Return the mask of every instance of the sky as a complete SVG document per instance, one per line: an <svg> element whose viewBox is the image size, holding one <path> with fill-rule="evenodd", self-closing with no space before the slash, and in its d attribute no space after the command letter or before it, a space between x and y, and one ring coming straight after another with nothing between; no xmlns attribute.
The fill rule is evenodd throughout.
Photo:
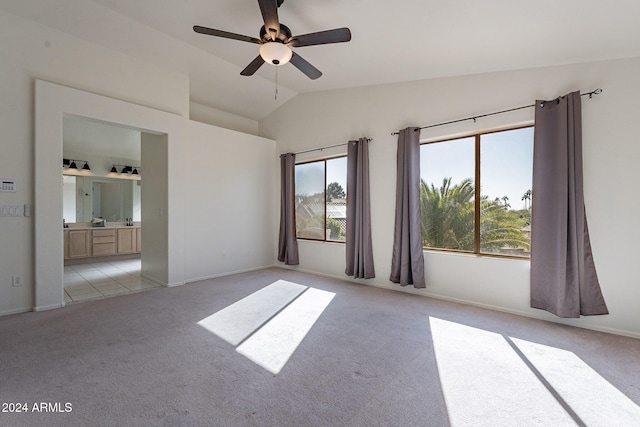
<svg viewBox="0 0 640 427"><path fill-rule="evenodd" d="M315 162L296 165L295 171L296 179L296 194L302 194L311 195L323 191L324 187L324 162ZM338 182L346 192L346 183L347 161L346 157L331 159L327 160L327 184L334 182Z"/></svg>
<svg viewBox="0 0 640 427"><path fill-rule="evenodd" d="M488 195L490 200L507 196L512 209L521 209L525 206L521 196L532 187L533 127L482 135L481 141L481 195ZM455 140L421 145L421 178L430 183L434 183L436 188L440 188L444 177L452 177L452 186L467 178L473 179L475 175L475 148L474 137Z"/></svg>
<svg viewBox="0 0 640 427"><path fill-rule="evenodd" d="M507 196L512 209L521 209L525 206L522 198L523 194L532 187L533 127L513 130L482 135L481 143L481 193L492 199ZM475 147L474 136L445 142L425 144L421 145L421 178L439 188L444 177L452 177L452 186L466 178L475 178ZM321 192L324 187L324 162L320 161L296 165L296 193L309 195ZM327 160L327 178L326 183L337 182L346 190L346 175L347 161L346 156Z"/></svg>

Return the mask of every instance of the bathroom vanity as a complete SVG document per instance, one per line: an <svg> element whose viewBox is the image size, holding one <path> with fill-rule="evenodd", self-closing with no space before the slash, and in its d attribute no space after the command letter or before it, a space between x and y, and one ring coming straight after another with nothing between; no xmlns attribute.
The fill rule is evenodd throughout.
<svg viewBox="0 0 640 427"><path fill-rule="evenodd" d="M119 259L139 257L141 252L141 225L126 226L120 223L109 223L104 227L92 227L91 224L75 223L64 229L64 256L65 264L70 264L84 262L102 261L110 259Z"/></svg>

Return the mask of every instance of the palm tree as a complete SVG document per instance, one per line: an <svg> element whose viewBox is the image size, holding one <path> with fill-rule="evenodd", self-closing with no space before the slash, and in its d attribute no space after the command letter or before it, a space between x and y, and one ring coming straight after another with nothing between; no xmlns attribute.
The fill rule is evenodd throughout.
<svg viewBox="0 0 640 427"><path fill-rule="evenodd" d="M504 196L503 195L502 200L504 203L504 209L507 210L512 206L507 202L509 201L509 197L508 196Z"/></svg>
<svg viewBox="0 0 640 427"><path fill-rule="evenodd" d="M466 178L461 183L451 186L451 177L443 179L442 186L437 190L433 184L429 185L421 179L421 203L423 238L423 245L427 247L466 250L473 250L474 208L473 202L475 190L471 179Z"/></svg>
<svg viewBox="0 0 640 427"><path fill-rule="evenodd" d="M475 189L470 177L457 184L451 185L451 177L443 179L440 189L421 180L421 203L423 246L434 248L474 251L474 236L475 208L474 203ZM508 197L498 198L491 200L485 195L480 198L480 244L481 252L488 253L500 253L504 247L529 249L530 243L523 230L528 224L528 220L515 210L509 210Z"/></svg>
<svg viewBox="0 0 640 427"><path fill-rule="evenodd" d="M530 202L528 207L527 205L527 201L530 201L532 196L532 190L530 189L528 189L524 194L521 199L522 200L524 201L524 209L527 209L531 207Z"/></svg>
<svg viewBox="0 0 640 427"><path fill-rule="evenodd" d="M530 241L522 231L527 225L527 218L522 217L517 211L510 210L506 210L504 206L494 201L488 201L487 196L481 196L481 202L480 225L480 244L481 252L488 253L500 253L504 247L530 249Z"/></svg>

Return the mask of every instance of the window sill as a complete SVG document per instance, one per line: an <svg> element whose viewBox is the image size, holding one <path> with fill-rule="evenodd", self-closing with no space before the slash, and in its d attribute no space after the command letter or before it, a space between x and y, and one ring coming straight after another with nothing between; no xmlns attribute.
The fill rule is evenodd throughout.
<svg viewBox="0 0 640 427"><path fill-rule="evenodd" d="M345 245L347 243L345 242L340 241L320 240L315 239L303 238L297 237L296 240L301 241L307 242L324 243L341 245Z"/></svg>
<svg viewBox="0 0 640 427"><path fill-rule="evenodd" d="M423 248L423 253L454 255L466 257L483 258L499 259L521 261L530 261L530 257L521 257L505 255L495 254L487 254L483 253L479 254L470 252L457 251L453 250L443 250L427 248Z"/></svg>

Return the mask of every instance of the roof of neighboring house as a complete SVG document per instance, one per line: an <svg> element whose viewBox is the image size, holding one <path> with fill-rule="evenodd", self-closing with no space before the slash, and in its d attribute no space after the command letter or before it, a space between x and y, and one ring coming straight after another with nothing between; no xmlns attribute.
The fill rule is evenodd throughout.
<svg viewBox="0 0 640 427"><path fill-rule="evenodd" d="M324 204L320 203L299 203L296 208L299 214L310 217L317 215L324 215ZM328 218L341 219L346 219L346 203L338 202L339 203L330 202L326 204L326 213Z"/></svg>

